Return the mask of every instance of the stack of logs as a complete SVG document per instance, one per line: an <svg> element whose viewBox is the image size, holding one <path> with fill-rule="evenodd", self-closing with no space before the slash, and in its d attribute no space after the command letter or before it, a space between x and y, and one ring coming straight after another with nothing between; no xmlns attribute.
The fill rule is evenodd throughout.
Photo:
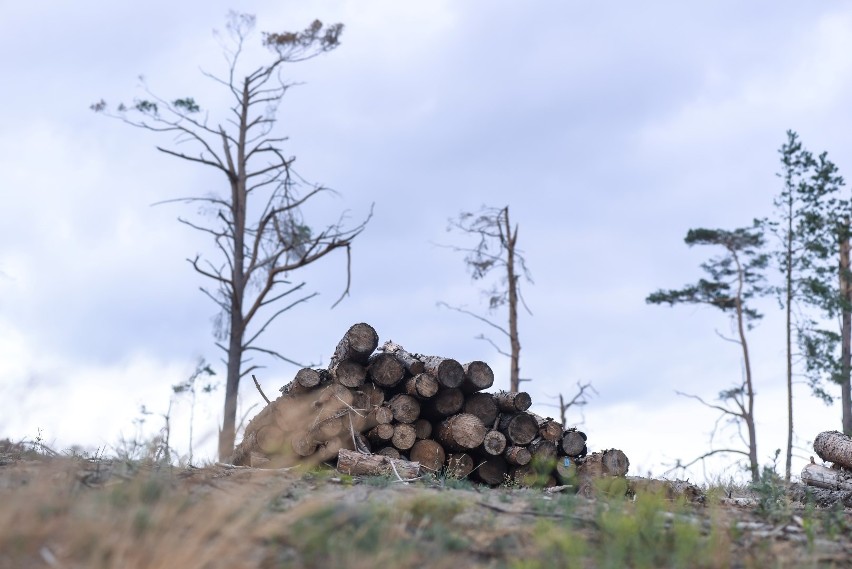
<svg viewBox="0 0 852 569"><path fill-rule="evenodd" d="M852 491L852 439L839 431L828 431L819 433L813 444L814 451L822 460L833 463L831 467L816 464L812 456L810 463L805 466L801 475L802 482L807 485L826 489Z"/></svg>
<svg viewBox="0 0 852 569"><path fill-rule="evenodd" d="M484 392L494 384L493 370L482 360L463 364L453 359L409 353L400 345L387 341L378 349L379 338L374 328L365 322L353 325L339 342L327 369L302 368L291 382L280 389L282 395L253 418L231 460L235 464L270 467L337 460L337 469L348 474L389 474L408 480L430 472L461 478L471 476L492 486L511 480L520 485L552 485L587 481L605 475L625 476L629 463L624 453L615 449L587 456L586 435L575 428L565 429L558 421L529 412L532 401L527 392Z"/></svg>

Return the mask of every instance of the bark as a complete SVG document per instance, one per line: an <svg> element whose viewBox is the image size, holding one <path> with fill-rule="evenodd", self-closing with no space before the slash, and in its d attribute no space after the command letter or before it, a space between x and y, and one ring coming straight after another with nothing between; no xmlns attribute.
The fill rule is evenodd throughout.
<svg viewBox="0 0 852 569"><path fill-rule="evenodd" d="M416 430L411 424L401 423L393 425L393 434L391 440L392 445L401 451L405 451L411 449L414 445L416 441Z"/></svg>
<svg viewBox="0 0 852 569"><path fill-rule="evenodd" d="M414 424L417 439L427 439L431 436L433 429L432 423L426 419L420 418L415 421Z"/></svg>
<svg viewBox="0 0 852 569"><path fill-rule="evenodd" d="M407 394L422 400L426 400L432 398L438 393L439 387L438 381L431 375L427 373L420 373L404 380L403 389Z"/></svg>
<svg viewBox="0 0 852 569"><path fill-rule="evenodd" d="M563 436L564 430L561 423L549 417L544 418L532 413L530 414L536 419L539 429L539 436L545 439L556 443L560 442Z"/></svg>
<svg viewBox="0 0 852 569"><path fill-rule="evenodd" d="M510 446L505 451L504 456L508 463L518 466L522 466L527 464L531 461L532 455L526 447L520 446Z"/></svg>
<svg viewBox="0 0 852 569"><path fill-rule="evenodd" d="M852 438L837 431L828 431L819 433L814 441L813 446L814 450L820 458L826 461L832 462L847 469L852 470Z"/></svg>
<svg viewBox="0 0 852 569"><path fill-rule="evenodd" d="M400 423L412 423L420 416L420 403L412 396L400 393L392 397L388 404L393 414L393 418Z"/></svg>
<svg viewBox="0 0 852 569"><path fill-rule="evenodd" d="M745 371L746 408L740 416L746 424L748 439L748 451L750 467L753 482L757 482L759 478L759 468L757 456L756 429L754 413L754 401L755 397L748 345L746 341L743 307L744 271L735 250L731 250L731 254L736 265L738 278L738 285L735 301L736 316L738 333L742 351Z"/></svg>
<svg viewBox="0 0 852 569"><path fill-rule="evenodd" d="M334 368L331 368L330 375L340 384L350 388L358 388L364 384L367 376L367 370L365 366L352 360L343 360L336 364Z"/></svg>
<svg viewBox="0 0 852 569"><path fill-rule="evenodd" d="M804 484L816 487L837 490L852 491L852 473L845 471L830 468L812 463L805 466L801 474L801 479Z"/></svg>
<svg viewBox="0 0 852 569"><path fill-rule="evenodd" d="M318 370L310 368L302 368L296 374L293 380L279 389L282 395L291 395L302 394L310 391L328 379L328 372L325 370Z"/></svg>
<svg viewBox="0 0 852 569"><path fill-rule="evenodd" d="M420 439L412 447L410 453L411 460L420 463L422 468L433 473L438 473L443 468L446 457L443 447L435 441L430 439Z"/></svg>
<svg viewBox="0 0 852 569"><path fill-rule="evenodd" d="M585 433L579 431L575 428L571 428L564 432L560 444L562 453L570 457L580 457L585 456L587 449L586 443L587 437Z"/></svg>
<svg viewBox="0 0 852 569"><path fill-rule="evenodd" d="M457 388L441 389L436 396L425 404L426 415L438 419L456 414L462 411L465 401L463 392Z"/></svg>
<svg viewBox="0 0 852 569"><path fill-rule="evenodd" d="M530 408L532 402L529 394L525 392L509 391L511 392L502 391L495 394L494 397L497 403L499 410L506 413L523 412Z"/></svg>
<svg viewBox="0 0 852 569"><path fill-rule="evenodd" d="M405 369L402 363L391 354L379 353L371 357L368 370L369 376L376 385L382 388L390 388L396 386L403 378L405 374Z"/></svg>
<svg viewBox="0 0 852 569"><path fill-rule="evenodd" d="M470 475L474 468L474 462L472 457L466 453L457 453L447 455L447 461L446 474L448 477L462 479Z"/></svg>
<svg viewBox="0 0 852 569"><path fill-rule="evenodd" d="M341 448L338 455L337 470L344 474L351 475L384 476L397 477L407 481L420 475L420 463L396 459L381 455L367 455Z"/></svg>
<svg viewBox="0 0 852 569"><path fill-rule="evenodd" d="M849 281L850 267L850 240L848 236L843 236L840 241L840 290L843 303L841 315L841 392L842 426L843 432L848 436L852 436L852 313L849 308L852 304L852 285ZM846 230L848 233L848 221Z"/></svg>
<svg viewBox="0 0 852 569"><path fill-rule="evenodd" d="M504 209L503 224L501 231L502 238L506 247L507 255L506 265L507 274L509 324L509 332L511 353L510 360L511 364L510 375L510 390L514 392L519 391L520 378L519 373L519 353L521 348L519 340L518 323L518 281L519 277L516 273L515 266L516 245L518 236L518 225L512 230L509 218L509 209L507 205Z"/></svg>
<svg viewBox="0 0 852 569"><path fill-rule="evenodd" d="M506 450L507 442L506 437L500 432L496 430L491 430L486 433L482 446L484 451L489 455L500 455Z"/></svg>
<svg viewBox="0 0 852 569"><path fill-rule="evenodd" d="M381 352L393 354L404 366L409 375L415 376L425 371L425 364L407 351L401 346L389 340L380 347Z"/></svg>
<svg viewBox="0 0 852 569"><path fill-rule="evenodd" d="M461 364L456 360L449 358L443 358L436 356L419 356L419 359L424 363L425 371L431 374L435 377L442 387L449 388L459 388L462 384L465 378L464 370Z"/></svg>
<svg viewBox="0 0 852 569"><path fill-rule="evenodd" d="M370 356L376 349L378 345L378 335L373 327L365 323L359 323L350 327L344 337L340 340L330 361L329 368L333 368L340 362L344 360L351 360L363 364L367 364Z"/></svg>
<svg viewBox="0 0 852 569"><path fill-rule="evenodd" d="M390 444L395 432L394 426L391 424L379 424L369 431L367 435L368 440L373 444L377 446L386 446Z"/></svg>
<svg viewBox="0 0 852 569"><path fill-rule="evenodd" d="M492 368L485 362L477 360L464 364L463 368L465 375L464 380L461 387L465 393L471 393L481 391L489 388L493 385L494 379L494 374Z"/></svg>
<svg viewBox="0 0 852 569"><path fill-rule="evenodd" d="M488 393L476 393L467 396L463 408L465 412L475 415L481 419L486 426L492 426L495 422L498 416L499 411L495 400L492 394Z"/></svg>
<svg viewBox="0 0 852 569"><path fill-rule="evenodd" d="M464 452L478 447L483 443L487 430L479 418L471 414L461 413L447 418L438 425L437 432L437 439L447 450Z"/></svg>
<svg viewBox="0 0 852 569"><path fill-rule="evenodd" d="M505 460L502 456L487 456L475 467L475 472L479 479L485 483L494 486L501 484L506 480L508 470L508 466Z"/></svg>
<svg viewBox="0 0 852 569"><path fill-rule="evenodd" d="M526 413L507 413L501 415L499 419L499 430L504 433L509 441L512 445L521 446L529 444L535 438L538 433L538 424L532 416Z"/></svg>

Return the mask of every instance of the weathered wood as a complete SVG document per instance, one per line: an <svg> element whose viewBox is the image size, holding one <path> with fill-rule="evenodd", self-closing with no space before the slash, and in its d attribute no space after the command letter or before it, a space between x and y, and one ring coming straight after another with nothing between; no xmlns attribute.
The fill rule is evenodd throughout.
<svg viewBox="0 0 852 569"><path fill-rule="evenodd" d="M291 447L298 456L307 457L313 454L316 450L319 443L310 432L302 431L296 433L291 436Z"/></svg>
<svg viewBox="0 0 852 569"><path fill-rule="evenodd" d="M532 416L526 413L505 413L500 416L498 429L504 433L509 441L512 445L521 446L529 444L535 438L538 433L538 424Z"/></svg>
<svg viewBox="0 0 852 569"><path fill-rule="evenodd" d="M420 463L422 468L433 473L437 473L443 468L446 458L445 451L439 443L431 439L421 439L414 443L410 452L410 459Z"/></svg>
<svg viewBox="0 0 852 569"><path fill-rule="evenodd" d="M626 455L621 451L617 449L610 449L605 451L593 453L586 457L578 466L577 472L580 485L589 484L594 480L602 477L609 476L624 477L629 469L629 461Z"/></svg>
<svg viewBox="0 0 852 569"><path fill-rule="evenodd" d="M542 417L533 413L530 414L537 420L539 431L539 436L545 439L558 444L563 436L563 428L560 422L557 421L550 417Z"/></svg>
<svg viewBox="0 0 852 569"><path fill-rule="evenodd" d="M348 331L339 342L330 360L329 368L332 369L341 361L346 360L352 360L362 364L366 364L370 356L376 349L378 345L378 335L373 327L365 323L359 323L350 327Z"/></svg>
<svg viewBox="0 0 852 569"><path fill-rule="evenodd" d="M424 403L424 415L437 419L457 414L462 411L465 401L464 393L459 388L445 388L440 390L436 396L430 400Z"/></svg>
<svg viewBox="0 0 852 569"><path fill-rule="evenodd" d="M425 364L407 351L400 345L389 340L384 343L380 349L385 353L389 353L393 355L403 364L408 374L414 376L425 372Z"/></svg>
<svg viewBox="0 0 852 569"><path fill-rule="evenodd" d="M407 394L400 393L395 395L389 400L388 404L393 414L393 418L397 421L403 423L413 423L420 415L420 405L417 399Z"/></svg>
<svg viewBox="0 0 852 569"><path fill-rule="evenodd" d="M439 384L436 378L429 374L424 372L405 379L403 383L403 390L409 395L425 400L432 398L438 393L439 388Z"/></svg>
<svg viewBox="0 0 852 569"><path fill-rule="evenodd" d="M528 448L533 459L539 461L555 461L557 454L557 444L541 437L538 437L528 444Z"/></svg>
<svg viewBox="0 0 852 569"><path fill-rule="evenodd" d="M459 479L468 477L475 467L473 459L468 453L455 453L453 454L448 454L446 461L446 476L452 478L457 478Z"/></svg>
<svg viewBox="0 0 852 569"><path fill-rule="evenodd" d="M424 363L425 371L433 375L438 381L442 387L449 388L459 388L463 383L465 376L464 370L462 366L458 361L451 358L444 358L436 356L425 356L419 355L418 358Z"/></svg>
<svg viewBox="0 0 852 569"><path fill-rule="evenodd" d="M474 449L481 445L488 430L479 418L473 415L465 413L460 413L447 418L440 423L437 428L437 440L449 451L463 451Z"/></svg>
<svg viewBox="0 0 852 569"><path fill-rule="evenodd" d="M321 442L330 440L334 438L338 435L348 430L349 426L349 418L348 413L346 415L336 416L317 423L310 431L317 441Z"/></svg>
<svg viewBox="0 0 852 569"><path fill-rule="evenodd" d="M344 448L351 449L352 443L351 439L344 436L338 436L322 443L318 446L316 451L312 458L314 458L319 462L324 462L332 460L338 456L340 449Z"/></svg>
<svg viewBox="0 0 852 569"><path fill-rule="evenodd" d="M504 456L509 464L520 466L526 465L531 461L532 455L526 447L520 446L508 446L504 452Z"/></svg>
<svg viewBox="0 0 852 569"><path fill-rule="evenodd" d="M308 392L322 383L331 379L327 370L307 368L302 368L296 374L293 380L279 389L282 395L294 395Z"/></svg>
<svg viewBox="0 0 852 569"><path fill-rule="evenodd" d="M386 404L384 404L374 408L371 412L375 420L376 424L387 424L392 422L394 417L393 410Z"/></svg>
<svg viewBox="0 0 852 569"><path fill-rule="evenodd" d="M387 456L391 458L398 459L402 457L399 450L391 446L385 447L378 450L374 453L380 455Z"/></svg>
<svg viewBox="0 0 852 569"><path fill-rule="evenodd" d="M496 420L499 412L497 404L492 394L480 392L466 396L463 411L475 415L481 419L486 426L492 426Z"/></svg>
<svg viewBox="0 0 852 569"><path fill-rule="evenodd" d="M378 447L379 446L387 446L392 440L394 433L394 426L391 424L378 424L367 433L367 437L370 442Z"/></svg>
<svg viewBox="0 0 852 569"><path fill-rule="evenodd" d="M687 481L677 480L663 480L629 476L625 478L627 482L627 491L628 495L636 496L643 493L658 495L670 500L684 500L694 503L705 503L706 496L699 487Z"/></svg>
<svg viewBox="0 0 852 569"><path fill-rule="evenodd" d="M811 463L806 465L802 471L801 476L802 482L807 485L826 489L852 491L852 473L847 471L829 468L824 466Z"/></svg>
<svg viewBox="0 0 852 569"><path fill-rule="evenodd" d="M402 460L374 454L368 455L345 449L341 449L338 455L337 470L344 474L351 475L385 476L398 477L404 480L416 479L420 474L420 463Z"/></svg>
<svg viewBox="0 0 852 569"><path fill-rule="evenodd" d="M505 460L502 456L486 456L476 466L474 471L479 479L485 483L494 486L501 484L506 480L508 470L508 466Z"/></svg>
<svg viewBox="0 0 852 569"><path fill-rule="evenodd" d="M629 459L623 451L616 449L604 450L602 454L602 460L606 473L613 476L624 477L627 473L629 469Z"/></svg>
<svg viewBox="0 0 852 569"><path fill-rule="evenodd" d="M382 353L378 353L373 355L370 359L368 370L368 375L377 386L387 389L396 386L403 378L405 374L405 369L402 363L391 354Z"/></svg>
<svg viewBox="0 0 852 569"><path fill-rule="evenodd" d="M561 452L568 456L578 458L586 455L587 449L586 442L587 438L585 434L575 428L569 428L563 434L560 444Z"/></svg>
<svg viewBox="0 0 852 569"><path fill-rule="evenodd" d="M430 438L433 430L433 426L431 422L423 418L419 418L413 424L415 428L416 434L417 439L426 439Z"/></svg>
<svg viewBox="0 0 852 569"><path fill-rule="evenodd" d="M334 380L344 386L352 388L357 388L364 384L367 376L367 368L360 363L350 360L343 360L337 363L335 367L331 368L330 373Z"/></svg>
<svg viewBox="0 0 852 569"><path fill-rule="evenodd" d="M286 442L286 435L276 424L271 423L261 427L256 433L257 447L265 454L278 454L284 451Z"/></svg>
<svg viewBox="0 0 852 569"><path fill-rule="evenodd" d="M491 430L486 433L482 446L483 450L489 455L501 455L505 450L507 445L507 441L504 434L496 430Z"/></svg>
<svg viewBox="0 0 852 569"><path fill-rule="evenodd" d="M852 469L852 439L838 431L826 431L818 434L814 441L813 446L814 450L819 457L826 461L831 462L848 469Z"/></svg>
<svg viewBox="0 0 852 569"><path fill-rule="evenodd" d="M513 392L501 391L493 395L500 411L507 413L524 412L530 407L532 403L530 395L526 392Z"/></svg>
<svg viewBox="0 0 852 569"><path fill-rule="evenodd" d="M466 393L471 393L478 392L491 387L494 381L494 373L490 366L485 362L479 360L466 363L462 366L464 371L464 380L461 386L462 390Z"/></svg>
<svg viewBox="0 0 852 569"><path fill-rule="evenodd" d="M576 460L567 456L562 456L557 459L555 470L555 474L558 480L563 484L575 485L577 481L577 468L578 464Z"/></svg>
<svg viewBox="0 0 852 569"><path fill-rule="evenodd" d="M392 426L394 430L391 440L392 445L399 450L404 451L411 449L416 441L416 431L413 425L405 423L398 423Z"/></svg>

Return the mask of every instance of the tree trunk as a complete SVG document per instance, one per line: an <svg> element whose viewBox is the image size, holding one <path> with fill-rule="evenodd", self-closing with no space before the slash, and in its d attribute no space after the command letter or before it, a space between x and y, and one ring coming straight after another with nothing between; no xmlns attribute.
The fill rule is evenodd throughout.
<svg viewBox="0 0 852 569"><path fill-rule="evenodd" d="M501 391L493 395L500 411L508 413L523 412L530 408L532 403L530 395L526 392L509 391L511 392Z"/></svg>
<svg viewBox="0 0 852 569"><path fill-rule="evenodd" d="M365 323L359 323L350 327L344 337L340 340L330 361L329 365L329 369L333 368L340 362L344 360L351 360L366 365L370 356L376 349L378 345L378 335L373 327Z"/></svg>
<svg viewBox="0 0 852 569"><path fill-rule="evenodd" d="M447 450L464 452L478 447L483 443L487 430L479 418L471 414L461 413L447 418L438 425L437 432L437 439Z"/></svg>
<svg viewBox="0 0 852 569"><path fill-rule="evenodd" d="M338 455L337 470L344 474L351 475L382 476L398 477L404 480L416 479L420 474L420 463L394 459L381 455L367 455L341 448Z"/></svg>
<svg viewBox="0 0 852 569"><path fill-rule="evenodd" d="M479 392L468 396L465 401L463 409L467 413L475 415L481 419L486 426L493 426L498 416L499 410L496 402L492 394Z"/></svg>
<svg viewBox="0 0 852 569"><path fill-rule="evenodd" d="M385 446L390 444L395 432L394 426L391 424L378 424L366 434L368 439L372 444L379 446Z"/></svg>
<svg viewBox="0 0 852 569"><path fill-rule="evenodd" d="M529 444L528 448L533 458L538 461L546 461L555 460L557 456L557 444L551 441L541 438L537 438Z"/></svg>
<svg viewBox="0 0 852 569"><path fill-rule="evenodd" d="M411 461L420 462L422 468L433 473L439 473L443 467L446 457L443 447L435 441L430 439L421 439L416 442L411 449L410 454Z"/></svg>
<svg viewBox="0 0 852 569"><path fill-rule="evenodd" d="M461 364L456 360L449 358L443 358L436 356L421 356L419 359L424 363L426 372L430 373L437 379L441 386L448 388L457 388L461 386L465 378L464 370Z"/></svg>
<svg viewBox="0 0 852 569"><path fill-rule="evenodd" d="M742 301L744 282L743 269L735 250L730 250L736 265L738 281L735 303L737 326L743 357L745 371L746 403L744 412L741 417L746 424L748 436L748 454L752 481L756 483L759 479L759 467L757 455L756 428L754 412L754 396L753 381L748 346L746 339Z"/></svg>
<svg viewBox="0 0 852 569"><path fill-rule="evenodd" d="M513 414L504 414L500 416L499 423L499 430L504 433L511 444L517 446L527 445L535 438L538 433L538 424L532 416L526 413L517 413Z"/></svg>
<svg viewBox="0 0 852 569"><path fill-rule="evenodd" d="M403 378L405 374L405 366L391 354L381 353L377 353L370 358L368 373L373 382L378 386L382 388L390 388L396 386Z"/></svg>
<svg viewBox="0 0 852 569"><path fill-rule="evenodd" d="M852 470L852 438L844 434L837 431L829 431L818 434L814 441L813 446L814 450L820 458L826 461L832 462L847 469Z"/></svg>
<svg viewBox="0 0 852 569"><path fill-rule="evenodd" d="M438 419L457 414L462 410L465 402L464 394L460 389L456 388L445 389L439 391L437 395L425 404L425 415Z"/></svg>
<svg viewBox="0 0 852 569"><path fill-rule="evenodd" d="M510 391L516 392L520 390L519 365L519 357L520 347L518 328L518 277L515 270L515 250L518 234L517 225L512 232L509 216L509 209L507 205L504 210L502 234L507 251L507 275L509 322L509 331L511 352L510 361Z"/></svg>
<svg viewBox="0 0 852 569"><path fill-rule="evenodd" d="M547 440L557 443L561 441L564 431L562 424L549 417L545 418L532 413L530 413L537 421L539 429L539 436Z"/></svg>
<svg viewBox="0 0 852 569"><path fill-rule="evenodd" d="M432 433L433 427L431 422L422 418L418 418L414 423L415 430L417 439L429 439Z"/></svg>
<svg viewBox="0 0 852 569"><path fill-rule="evenodd" d="M852 285L850 281L850 239L848 235L849 230L848 223L844 230L840 245L840 286L842 302L841 325L841 391L842 425L843 432L847 435L852 436L852 314Z"/></svg>
<svg viewBox="0 0 852 569"><path fill-rule="evenodd" d="M489 365L482 361L473 361L468 363L464 364L463 369L465 373L465 377L462 386L462 390L466 393L473 393L492 387L494 380L494 375L493 371Z"/></svg>
<svg viewBox="0 0 852 569"><path fill-rule="evenodd" d="M786 236L786 247L784 252L786 289L785 290L786 357L787 420L787 443L785 459L785 481L789 483L791 478L794 420L793 413L793 373L792 330L793 326L792 315L793 289L793 247L794 233L793 223L794 213L793 209L794 203L794 196L791 189L788 189L786 217L787 221Z"/></svg>

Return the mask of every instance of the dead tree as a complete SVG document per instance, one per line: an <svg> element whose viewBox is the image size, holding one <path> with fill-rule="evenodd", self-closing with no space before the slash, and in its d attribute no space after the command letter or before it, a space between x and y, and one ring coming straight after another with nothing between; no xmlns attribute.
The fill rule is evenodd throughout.
<svg viewBox="0 0 852 569"><path fill-rule="evenodd" d="M349 292L349 251L354 238L363 230L368 219L351 228L344 226L344 215L324 226L310 225L302 216L302 206L314 198L333 190L307 182L291 168L295 158L287 156L281 146L288 138L274 133L278 107L291 84L283 78L283 65L310 59L338 47L342 24L325 26L317 20L301 32L263 33L262 43L272 54L271 61L244 73L240 60L255 24L254 16L230 12L226 28L229 35L224 50L228 70L221 76L202 71L203 75L229 91L232 102L223 115L214 118L191 97L164 99L145 89L146 97L110 111L103 99L91 108L119 119L132 126L173 137L176 147L156 147L162 153L220 171L226 181L222 191L167 201L199 205L207 220L195 221L179 218L187 226L210 235L218 250L218 258L202 258L201 254L188 259L194 269L214 284L200 289L222 310L217 320L217 346L224 351L227 370L223 422L219 435L219 458L225 461L234 447L237 397L240 379L259 367L250 356L258 354L297 364L277 351L258 344L258 339L281 314L317 295L303 290L306 283L291 280L292 273L339 249L347 254L347 279L342 298Z"/></svg>

